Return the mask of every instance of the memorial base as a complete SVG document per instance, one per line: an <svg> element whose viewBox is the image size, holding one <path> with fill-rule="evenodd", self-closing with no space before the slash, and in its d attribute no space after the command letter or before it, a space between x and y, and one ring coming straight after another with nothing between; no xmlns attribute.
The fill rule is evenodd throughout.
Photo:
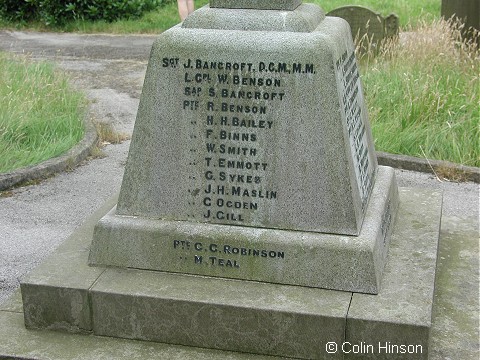
<svg viewBox="0 0 480 360"><path fill-rule="evenodd" d="M120 269L88 266L87 261L94 225L114 204L113 200L99 211L46 261L24 279L21 285L26 328L56 330L191 346L216 350L164 346L162 351L182 353L185 359L212 358L220 357L233 359L256 358L256 356L237 353L224 353L217 350L296 358L339 359L353 357L379 359L398 358L398 354L391 354L385 346L415 345L416 353L407 355L409 359L427 359L441 212L442 194L434 191L405 188L399 190L399 203L398 218L393 229L388 259L383 276L383 285L378 295L370 295L297 286L269 284L256 282L130 269ZM326 353L327 342L335 342L339 347L345 342L365 345L363 354Z"/></svg>
<svg viewBox="0 0 480 360"><path fill-rule="evenodd" d="M139 217L117 215L114 209L101 219L95 229L90 257L90 265L111 266L220 277L357 292L377 294L379 290L387 256L391 230L395 221L398 205L398 192L393 168L379 167L376 182L367 208L364 222L359 236L352 236L299 231L294 231L179 221L157 220Z"/></svg>

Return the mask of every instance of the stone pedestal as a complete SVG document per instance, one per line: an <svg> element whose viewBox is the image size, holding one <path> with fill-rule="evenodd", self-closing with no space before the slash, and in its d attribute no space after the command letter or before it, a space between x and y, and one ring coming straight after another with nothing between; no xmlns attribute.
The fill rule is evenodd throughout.
<svg viewBox="0 0 480 360"><path fill-rule="evenodd" d="M94 219L21 284L26 327L50 329L279 357L341 359L352 354L347 345L367 343L366 354L381 358L391 357L379 344L413 345L417 351L411 358L427 359L442 194L404 189L399 193L392 168L377 166L350 30L344 19L326 17L319 7L294 0L272 1L238 1L218 0L192 14L185 22L160 35L152 50L119 199ZM420 249L412 259L412 248Z"/></svg>
<svg viewBox="0 0 480 360"><path fill-rule="evenodd" d="M49 258L22 281L22 290L25 324L29 329L53 330L193 346L188 355L183 348L164 346L164 358L219 358L218 349L249 353L245 355L234 353L223 354L225 359L258 359L253 353L273 356L277 358L330 359L354 358L391 359L428 359L428 354L442 198L441 193L418 189L400 188L398 218L393 228L390 250L383 277L383 285L378 295L371 295L298 286L271 284L248 281L168 273L155 271L87 266L87 260L94 226L117 202L113 199L100 210ZM388 351L402 345L413 346L413 353L399 354ZM364 352L354 354L351 346Z"/></svg>
<svg viewBox="0 0 480 360"><path fill-rule="evenodd" d="M326 17L318 6L305 4L281 11L263 10L266 2L252 2L249 6L259 3L260 8L229 9L206 6L190 16L184 23L162 34L153 46L123 182L117 207L96 226L90 259L92 265L119 266L372 293L378 293L390 238L390 228L395 220L398 204L395 178L391 169L378 169L349 26L343 19Z"/></svg>

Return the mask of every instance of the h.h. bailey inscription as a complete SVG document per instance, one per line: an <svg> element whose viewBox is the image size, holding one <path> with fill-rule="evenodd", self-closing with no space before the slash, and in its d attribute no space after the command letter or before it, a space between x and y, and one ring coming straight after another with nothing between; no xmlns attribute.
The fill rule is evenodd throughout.
<svg viewBox="0 0 480 360"><path fill-rule="evenodd" d="M91 264L121 266L374 293L378 291L397 205L397 191L393 171L377 165L352 38L348 24L342 19L326 16L318 6L297 1L219 1L196 11L183 23L162 34L153 46L118 204L96 227L90 258Z"/></svg>

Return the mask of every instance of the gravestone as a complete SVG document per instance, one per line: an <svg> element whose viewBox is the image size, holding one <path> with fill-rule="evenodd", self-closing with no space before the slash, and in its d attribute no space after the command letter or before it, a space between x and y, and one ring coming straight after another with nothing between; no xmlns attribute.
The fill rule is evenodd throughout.
<svg viewBox="0 0 480 360"><path fill-rule="evenodd" d="M391 14L384 18L381 14L375 12L365 7L359 6L345 6L332 10L326 15L343 18L349 23L353 37L361 47L364 50L371 46L378 49L381 43L384 39L395 38L399 32L399 19L395 14Z"/></svg>
<svg viewBox="0 0 480 360"><path fill-rule="evenodd" d="M350 29L345 19L325 16L319 7L296 0L244 1L213 0L178 25L160 35L152 48L119 200L108 204L21 283L25 322L27 328L63 330L105 336L199 347L200 357L207 358L211 349L305 359L344 359L344 344L364 344L367 353L379 359L390 358L390 350L405 343L420 351L408 358L427 359L441 206L441 193L408 189L398 191L393 169L377 165ZM169 352L181 359L177 348ZM245 357L229 352L228 358Z"/></svg>
<svg viewBox="0 0 480 360"><path fill-rule="evenodd" d="M248 9L230 10L231 2L215 1L213 7L205 7L192 14L183 24L166 32L153 46L118 204L96 227L90 258L91 264L128 267L373 293L378 293L389 241L390 229L397 209L397 191L392 170L377 165L354 49L348 26L342 19L326 16L318 6L293 2L245 2ZM257 10L271 3L283 8L298 7L289 13Z"/></svg>
<svg viewBox="0 0 480 360"><path fill-rule="evenodd" d="M445 19L449 19L453 17L458 19L464 23L465 27L462 32L465 37L475 38L477 42L480 41L480 37L478 35L475 37L474 34L475 30L478 33L480 30L480 2L477 0L442 0L441 10L441 14Z"/></svg>

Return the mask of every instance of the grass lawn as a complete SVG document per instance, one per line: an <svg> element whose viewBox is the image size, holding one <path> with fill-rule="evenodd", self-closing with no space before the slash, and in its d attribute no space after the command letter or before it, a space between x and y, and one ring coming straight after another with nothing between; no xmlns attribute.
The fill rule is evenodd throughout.
<svg viewBox="0 0 480 360"><path fill-rule="evenodd" d="M43 63L31 63L22 58L10 56L0 51L0 172L8 172L20 167L36 164L64 153L82 139L84 133L83 116L86 102L83 94L73 91L70 87L66 77L55 71L53 64Z"/></svg>
<svg viewBox="0 0 480 360"><path fill-rule="evenodd" d="M386 45L380 56L361 61L366 100L368 105L376 149L380 151L450 161L470 166L480 167L480 72L480 54L475 44L462 42L458 25L442 20L437 20L432 23L421 25L401 42Z"/></svg>

